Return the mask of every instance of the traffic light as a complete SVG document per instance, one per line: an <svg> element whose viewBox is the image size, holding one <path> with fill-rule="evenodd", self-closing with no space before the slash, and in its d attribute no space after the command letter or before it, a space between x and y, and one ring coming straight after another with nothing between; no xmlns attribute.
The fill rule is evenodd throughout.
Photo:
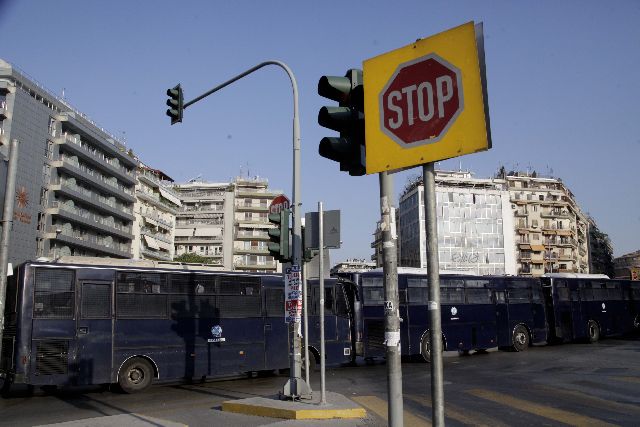
<svg viewBox="0 0 640 427"><path fill-rule="evenodd" d="M283 209L278 213L271 213L268 217L269 222L276 225L276 227L268 229L268 234L270 238L270 242L268 244L268 249L271 255L280 262L288 262L291 260L289 238L290 234L289 225L289 221L290 209Z"/></svg>
<svg viewBox="0 0 640 427"><path fill-rule="evenodd" d="M318 85L318 94L324 97L338 102L339 106L326 106L321 108L318 115L318 123L322 126L339 132L341 137L325 137L320 141L319 152L321 156L340 163L340 171L346 171L352 176L360 176L366 174L365 151L364 93L362 71L357 69L349 69L344 77L330 76L321 76Z"/></svg>
<svg viewBox="0 0 640 427"><path fill-rule="evenodd" d="M172 125L178 122L182 122L183 112L183 94L182 89L180 84L171 89L168 89L166 93L169 97L166 103L170 108L166 110L166 114L171 118L171 125Z"/></svg>

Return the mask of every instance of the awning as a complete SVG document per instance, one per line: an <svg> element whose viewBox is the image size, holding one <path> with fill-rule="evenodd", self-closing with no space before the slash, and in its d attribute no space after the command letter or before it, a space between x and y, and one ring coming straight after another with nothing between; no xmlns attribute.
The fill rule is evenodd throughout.
<svg viewBox="0 0 640 427"><path fill-rule="evenodd" d="M171 252L172 246L171 244L164 242L160 240L154 239L159 247L162 249L166 250L167 252Z"/></svg>
<svg viewBox="0 0 640 427"><path fill-rule="evenodd" d="M518 229L518 233L521 234L528 234L529 232L529 230L525 229Z"/></svg>
<svg viewBox="0 0 640 427"><path fill-rule="evenodd" d="M161 187L159 187L160 194L165 198L169 200L175 204L179 206L183 205L182 204L179 198L177 197L165 190Z"/></svg>
<svg viewBox="0 0 640 427"><path fill-rule="evenodd" d="M195 236L217 236L221 235L221 228L217 227L200 227L195 229Z"/></svg>
<svg viewBox="0 0 640 427"><path fill-rule="evenodd" d="M144 239L148 247L149 247L156 250L160 249L159 245L157 240L150 236L144 235Z"/></svg>
<svg viewBox="0 0 640 427"><path fill-rule="evenodd" d="M540 245L532 244L531 247L532 250L535 251L543 251L545 250L545 246L544 245Z"/></svg>
<svg viewBox="0 0 640 427"><path fill-rule="evenodd" d="M520 248L523 249L531 249L531 245L528 243L519 243Z"/></svg>
<svg viewBox="0 0 640 427"><path fill-rule="evenodd" d="M194 228L176 228L174 234L175 236L180 237L186 237L193 236L194 234Z"/></svg>
<svg viewBox="0 0 640 427"><path fill-rule="evenodd" d="M538 259L532 259L530 262L533 264L543 264L544 262L544 260Z"/></svg>
<svg viewBox="0 0 640 427"><path fill-rule="evenodd" d="M558 235L565 236L570 236L572 234L571 230L565 229L558 229L557 232Z"/></svg>

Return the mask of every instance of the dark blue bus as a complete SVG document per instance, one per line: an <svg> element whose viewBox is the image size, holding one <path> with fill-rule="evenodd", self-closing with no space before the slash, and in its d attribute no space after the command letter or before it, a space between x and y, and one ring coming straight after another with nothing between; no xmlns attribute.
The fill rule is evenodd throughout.
<svg viewBox="0 0 640 427"><path fill-rule="evenodd" d="M543 288L548 313L549 331L550 336L554 341L563 342L581 340L585 340L592 343L597 341L604 336L618 335L630 332L633 328L634 319L637 315L631 288L628 281L618 280L610 280L606 275L597 275L562 273L549 273L542 277Z"/></svg>
<svg viewBox="0 0 640 427"><path fill-rule="evenodd" d="M143 391L154 380L198 379L248 372L288 368L288 329L284 319L283 275L217 271L164 264L160 269L150 260L145 267L130 261L98 259L92 263L86 260L71 264L55 262L28 262L19 267L8 286L5 322L0 370L10 382L34 385L78 385L118 383L125 392ZM334 280L328 284L327 291L333 298L326 315L328 363L350 362L349 313L338 301L345 296L341 284ZM310 320L310 335L315 334L316 316L312 314ZM320 346L312 340L310 344L314 349Z"/></svg>
<svg viewBox="0 0 640 427"><path fill-rule="evenodd" d="M539 279L504 276L479 276L455 274L440 274L441 318L444 350L456 350L463 354L473 350L482 351L492 347L507 348L522 352L534 343L543 343L547 341L545 306ZM401 319L401 351L404 356L421 355L426 361L430 359L429 339L428 278L425 270L408 268L398 268L399 312ZM354 324L359 326L353 346L357 355L367 358L384 356L384 300L383 275L380 270L352 275L352 280L358 282L359 304L354 306Z"/></svg>

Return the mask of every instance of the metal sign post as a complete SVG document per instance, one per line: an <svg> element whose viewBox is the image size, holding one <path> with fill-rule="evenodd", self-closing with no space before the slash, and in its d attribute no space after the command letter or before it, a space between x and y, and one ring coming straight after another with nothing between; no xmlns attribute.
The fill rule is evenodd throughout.
<svg viewBox="0 0 640 427"><path fill-rule="evenodd" d="M431 374L432 414L432 421L435 426L444 426L444 410L442 342L440 299L439 265L437 231L435 178L434 163L427 163L423 168L424 197L425 201L426 237L426 249L429 290L429 300L428 305L430 320L430 334L429 338L430 348Z"/></svg>
<svg viewBox="0 0 640 427"><path fill-rule="evenodd" d="M324 256L323 219L323 206L322 202L318 202L319 224L319 274L320 310L320 358L321 380L321 405L326 404L325 383L325 300L324 267Z"/></svg>
<svg viewBox="0 0 640 427"><path fill-rule="evenodd" d="M387 371L389 427L403 427L403 409L402 386L400 323L397 267L396 234L394 209L392 205L392 177L386 172L379 173L380 189L381 227L383 243L384 303L385 327L385 339Z"/></svg>

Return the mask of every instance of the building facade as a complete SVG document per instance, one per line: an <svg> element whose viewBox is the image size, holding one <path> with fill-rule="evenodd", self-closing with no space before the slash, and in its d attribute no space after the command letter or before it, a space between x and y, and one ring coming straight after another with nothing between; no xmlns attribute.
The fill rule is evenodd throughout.
<svg viewBox="0 0 640 427"><path fill-rule="evenodd" d="M268 220L269 207L272 200L281 193L268 190L268 180L257 178L245 178L239 177L228 183L209 183L197 181L176 185L175 188L182 201L182 206L177 212L175 238L176 256L191 252L211 259L212 264L220 265L229 270L262 271L268 272L280 271L279 265L269 253L267 246L269 239L267 230L272 227Z"/></svg>
<svg viewBox="0 0 640 427"><path fill-rule="evenodd" d="M130 258L131 252L134 195L137 162L123 144L84 115L5 61L0 60L0 157L7 159L9 142L14 139L20 141L16 182L16 194L2 194L5 197L16 197L10 247L9 262L15 264L42 256L56 257L65 255ZM0 186L4 193L7 180L7 162L0 162Z"/></svg>
<svg viewBox="0 0 640 427"><path fill-rule="evenodd" d="M513 235L513 216L509 202L509 197L504 180L474 179L469 172L456 172L438 171L436 175L436 199L439 269L449 271L462 271L480 275L491 274L515 274L516 268ZM424 187L420 178L407 187L399 199L398 220L398 266L427 268L426 240L426 227L424 207Z"/></svg>
<svg viewBox="0 0 640 427"><path fill-rule="evenodd" d="M163 261L172 261L174 256L174 234L176 219L176 215L182 204L178 194L171 188L170 183L174 181L161 171L139 164L136 189L136 202L134 206L134 215L132 253L135 259L147 259Z"/></svg>
<svg viewBox="0 0 640 427"><path fill-rule="evenodd" d="M533 173L511 172L507 174L503 173L498 175L507 182L512 207L516 220L515 226L518 257L518 265L517 274L539 276L545 273L557 272L578 273L589 273L588 221L578 206L573 195L560 179L540 177Z"/></svg>
<svg viewBox="0 0 640 427"><path fill-rule="evenodd" d="M634 252L623 255L614 259L614 274L615 278L638 280L640 280L640 250Z"/></svg>

